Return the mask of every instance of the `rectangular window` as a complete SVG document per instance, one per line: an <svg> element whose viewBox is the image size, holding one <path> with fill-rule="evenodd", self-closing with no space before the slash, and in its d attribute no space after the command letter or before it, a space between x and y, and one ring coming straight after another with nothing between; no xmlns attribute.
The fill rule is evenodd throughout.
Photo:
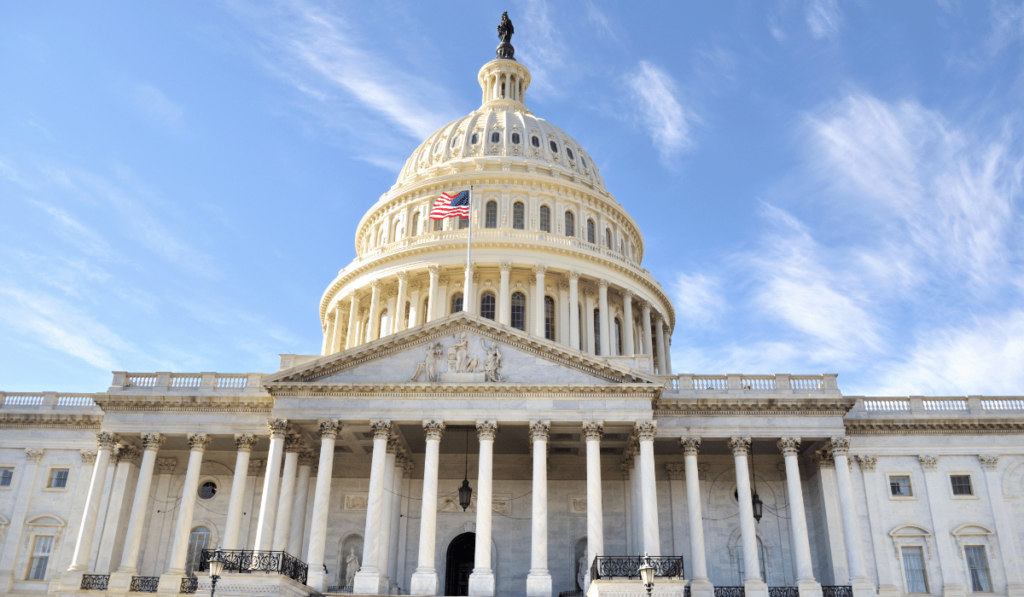
<svg viewBox="0 0 1024 597"><path fill-rule="evenodd" d="M973 492L971 483L971 479L969 475L953 475L950 477L951 481L953 494L955 496L972 496Z"/></svg>
<svg viewBox="0 0 1024 597"><path fill-rule="evenodd" d="M984 546L966 546L964 549L969 569L973 592L992 592L989 571Z"/></svg>
<svg viewBox="0 0 1024 597"><path fill-rule="evenodd" d="M443 229L444 220L440 219L435 219L437 220L433 220L433 231L442 231Z"/></svg>
<svg viewBox="0 0 1024 597"><path fill-rule="evenodd" d="M13 477L13 468L0 468L0 487L9 487L12 485Z"/></svg>
<svg viewBox="0 0 1024 597"><path fill-rule="evenodd" d="M912 490L909 476L890 476L889 479L891 494L892 496L905 497L912 496Z"/></svg>
<svg viewBox="0 0 1024 597"><path fill-rule="evenodd" d="M49 559L52 552L54 536L36 536L29 568L28 580L45 580Z"/></svg>
<svg viewBox="0 0 1024 597"><path fill-rule="evenodd" d="M928 589L923 556L923 551L921 547L902 547L902 554L908 593L928 593Z"/></svg>
<svg viewBox="0 0 1024 597"><path fill-rule="evenodd" d="M52 468L48 486L50 488L65 488L67 484L69 469L53 469Z"/></svg>

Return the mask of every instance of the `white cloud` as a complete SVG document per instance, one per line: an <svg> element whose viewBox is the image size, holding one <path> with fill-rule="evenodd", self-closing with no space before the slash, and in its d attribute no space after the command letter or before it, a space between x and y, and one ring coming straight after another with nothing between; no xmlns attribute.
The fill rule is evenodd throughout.
<svg viewBox="0 0 1024 597"><path fill-rule="evenodd" d="M672 158L692 145L690 130L690 122L696 118L680 101L678 88L675 82L667 72L659 67L646 61L641 61L635 71L626 77L626 82L636 103L641 122L661 155L663 162L668 163Z"/></svg>
<svg viewBox="0 0 1024 597"><path fill-rule="evenodd" d="M843 18L837 0L808 0L805 12L806 20L814 39L832 38L838 34L843 22Z"/></svg>
<svg viewBox="0 0 1024 597"><path fill-rule="evenodd" d="M184 113L184 109L171 100L159 89L151 84L139 83L132 88L131 95L136 106L148 117L158 124L162 125L174 130L179 126Z"/></svg>
<svg viewBox="0 0 1024 597"><path fill-rule="evenodd" d="M546 0L521 0L523 23L516 32L521 41L514 43L519 47L517 53L522 55L524 62L529 62L531 73L530 92L541 99L548 97L561 97L568 91L563 78L571 76L564 57L574 55L565 45L562 34L556 30L550 16L549 6ZM594 13L587 17L592 18Z"/></svg>
<svg viewBox="0 0 1024 597"><path fill-rule="evenodd" d="M595 26L598 33L609 38L614 41L618 42L619 40L612 27L611 22L605 13L596 7L592 1L588 0L586 4L587 8L587 21Z"/></svg>
<svg viewBox="0 0 1024 597"><path fill-rule="evenodd" d="M677 273L673 289L674 304L678 323L694 325L704 325L714 320L725 307L725 298L721 291L719 280L700 273L693 274Z"/></svg>

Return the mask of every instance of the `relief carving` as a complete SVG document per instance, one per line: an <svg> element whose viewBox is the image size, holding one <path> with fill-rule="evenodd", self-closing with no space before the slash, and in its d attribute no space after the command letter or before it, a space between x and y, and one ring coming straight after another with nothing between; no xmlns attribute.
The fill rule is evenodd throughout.
<svg viewBox="0 0 1024 597"><path fill-rule="evenodd" d="M359 495L345 495L344 504L344 510L367 510L368 497Z"/></svg>

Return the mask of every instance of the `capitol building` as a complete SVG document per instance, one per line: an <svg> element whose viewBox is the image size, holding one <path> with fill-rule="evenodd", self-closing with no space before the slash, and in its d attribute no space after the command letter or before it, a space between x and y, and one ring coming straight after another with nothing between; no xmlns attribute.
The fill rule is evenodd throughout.
<svg viewBox="0 0 1024 597"><path fill-rule="evenodd" d="M113 372L110 388L94 393L0 393L0 595L216 594L221 595L443 595L561 597L640 597L646 593L637 573L644 553L655 568L653 594L662 597L771 597L1024 596L1024 397L853 396L842 393L836 374L676 373L670 355L676 312L663 286L643 267L644 239L639 225L606 186L591 154L567 133L528 108L531 71L515 58L506 18L497 57L480 68L481 107L434 132L413 151L392 187L369 208L355 230L356 258L327 283L318 308L324 336L320 355L282 355L278 371L231 373ZM430 218L441 194L471 190L471 217ZM209 560L226 562L213 588Z"/></svg>

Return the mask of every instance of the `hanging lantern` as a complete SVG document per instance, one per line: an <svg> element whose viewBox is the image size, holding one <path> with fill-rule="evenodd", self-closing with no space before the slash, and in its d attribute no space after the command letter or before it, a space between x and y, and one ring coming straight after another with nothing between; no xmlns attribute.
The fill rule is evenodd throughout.
<svg viewBox="0 0 1024 597"><path fill-rule="evenodd" d="M752 498L752 502L753 516L758 524L761 519L763 514L763 503L756 492L754 492Z"/></svg>
<svg viewBox="0 0 1024 597"><path fill-rule="evenodd" d="M753 441L751 441L750 448L750 466L753 489L752 494L752 504L753 516L758 524L763 516L763 503L760 499L756 490L756 475L754 469L754 446Z"/></svg>
<svg viewBox="0 0 1024 597"><path fill-rule="evenodd" d="M462 486L458 489L459 497L459 504L465 512L471 503L472 489L468 482L468 479L464 479Z"/></svg>

